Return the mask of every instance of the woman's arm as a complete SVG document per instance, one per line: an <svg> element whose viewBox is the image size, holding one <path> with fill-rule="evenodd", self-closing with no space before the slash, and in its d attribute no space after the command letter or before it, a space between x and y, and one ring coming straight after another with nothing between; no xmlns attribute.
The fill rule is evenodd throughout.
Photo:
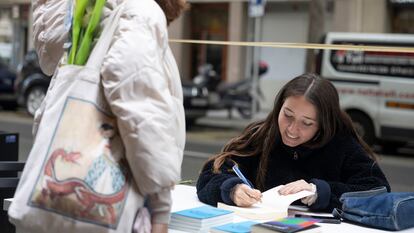
<svg viewBox="0 0 414 233"><path fill-rule="evenodd" d="M168 47L166 23L155 17L161 17L161 11L157 11L150 16L142 14L122 16L110 50L105 58L102 71L102 82L105 94L112 111L117 118L118 127L125 146L127 160L131 168L132 174L140 192L144 196L149 196L149 201L153 223L168 223L171 206L170 190L180 179L181 165L185 140L184 119L182 100L171 91L170 87L172 79L179 79L179 77L170 77L164 69L166 51ZM131 13L140 10L126 7ZM128 3L134 5L133 1Z"/></svg>
<svg viewBox="0 0 414 233"><path fill-rule="evenodd" d="M228 180L239 179L235 174L231 172L231 168L232 164L230 161L226 161L220 169L221 173L213 173L213 161L209 161L203 169L197 181L197 185L196 186L197 190L197 194L200 201L210 205L217 205L218 202L224 202L224 201L221 195L221 187L224 182ZM226 198L230 200L230 197ZM233 186L237 184L236 182Z"/></svg>
<svg viewBox="0 0 414 233"><path fill-rule="evenodd" d="M213 173L213 161L208 162L203 169L198 179L197 184L197 193L199 200L207 204L213 205L217 205L217 202L223 202L231 205L235 205L232 199L231 195L234 187L239 184L244 182L233 172L232 167L235 163L229 159L227 159L220 169L220 173ZM256 159L252 157L234 157L239 166L241 171L242 171L250 183L254 186L251 182L253 179L251 168L255 166L256 162Z"/></svg>
<svg viewBox="0 0 414 233"><path fill-rule="evenodd" d="M381 186L385 186L389 192L391 190L390 186L384 174L376 162L369 158L367 154L359 143L354 138L349 138L348 140L344 140L341 147L343 151L338 152L345 156L341 167L340 176L338 181L326 181L322 179L313 179L309 182L313 183L317 186L318 198L314 204L309 207L313 209L325 209L329 211L335 208L341 208L341 204L339 200L340 196L345 192L349 192L367 190Z"/></svg>
<svg viewBox="0 0 414 233"><path fill-rule="evenodd" d="M43 72L48 75L52 75L56 67L64 52L63 45L67 40L68 34L68 28L65 28L65 22L69 1L65 0L32 0L33 14L33 34L34 46L39 57L39 63Z"/></svg>

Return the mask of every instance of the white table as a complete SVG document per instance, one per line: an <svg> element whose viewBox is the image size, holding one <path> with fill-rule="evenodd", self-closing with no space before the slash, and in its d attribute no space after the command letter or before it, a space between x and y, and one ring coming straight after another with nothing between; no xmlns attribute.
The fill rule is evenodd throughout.
<svg viewBox="0 0 414 233"><path fill-rule="evenodd" d="M177 185L174 190L172 196L173 201L172 212L203 205L198 199L196 193L196 188L192 186L182 185ZM341 222L343 223L337 224L317 223L322 226L321 229L323 233L385 233L389 233L392 231L387 231L370 228L354 225L349 223ZM404 230L396 232L400 233L414 233L414 228ZM234 220L235 222L247 220L236 216ZM169 232L172 233L180 232L181 231L171 230L170 228Z"/></svg>
<svg viewBox="0 0 414 233"><path fill-rule="evenodd" d="M198 200L196 193L196 189L194 186L182 185L177 185L173 191L172 195L173 203L172 208L172 212L200 206L204 204ZM390 231L386 231L370 228L359 226L343 222L340 224L331 224L317 223L322 226L322 232L327 233L375 233L390 233ZM12 201L12 197L4 200L3 204L4 210L7 210L10 205ZM404 230L396 232L400 233L414 233L414 228ZM247 220L236 216L234 220L235 222ZM172 233L177 233L182 231L179 231L170 229L169 232Z"/></svg>

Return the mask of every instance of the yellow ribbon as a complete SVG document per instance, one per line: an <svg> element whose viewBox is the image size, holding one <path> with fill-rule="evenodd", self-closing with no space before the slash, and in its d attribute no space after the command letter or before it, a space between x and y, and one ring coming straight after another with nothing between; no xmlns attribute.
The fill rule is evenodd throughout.
<svg viewBox="0 0 414 233"><path fill-rule="evenodd" d="M367 51L386 52L395 52L414 53L414 47L410 47L378 46L355 45L335 44L329 44L307 43L298 43L276 42L253 42L231 41L221 41L199 40L173 39L168 40L173 43L201 44L220 45L243 46L271 47L274 48L290 48L313 49L319 49L342 50Z"/></svg>

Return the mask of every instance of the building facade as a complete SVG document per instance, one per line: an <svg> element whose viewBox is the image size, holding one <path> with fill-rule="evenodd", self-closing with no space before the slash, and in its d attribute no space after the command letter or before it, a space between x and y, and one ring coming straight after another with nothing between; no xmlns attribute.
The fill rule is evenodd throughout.
<svg viewBox="0 0 414 233"><path fill-rule="evenodd" d="M170 38L181 39L215 40L226 41L250 41L293 42L301 43L314 42L312 38L318 37L325 32L334 31L369 32L382 33L414 33L414 0L401 1L397 0L267 0L264 14L260 21L260 33L255 35L255 19L248 16L249 3L244 0L189 0L191 8L177 20L170 25L169 30ZM196 75L198 66L207 63L212 64L224 82L230 83L250 77L251 72L253 52L253 47L228 46L195 44L186 44L170 43L180 69L182 79L189 81ZM24 54L33 47L32 40L32 26L30 0L0 0L0 58L10 64L11 68L16 68L23 59ZM260 79L260 84L265 96L262 106L266 109L271 108L275 93L282 84L291 78L306 71L307 53L312 52L305 49L261 48L260 59L269 64L269 71ZM314 20L315 14L310 14L313 4L321 4L323 8L323 14L316 15L319 19Z"/></svg>
<svg viewBox="0 0 414 233"><path fill-rule="evenodd" d="M265 7L265 13L261 20L261 32L259 38L254 38L254 23L255 19L248 16L248 1L202 0L190 0L191 9L178 20L170 26L170 37L182 39L243 41L284 42L304 43L321 41L311 41L312 34L316 33L321 34L331 31L386 33L413 33L414 27L414 1L370 0L268 0ZM183 79L190 80L197 74L197 66L207 62L212 63L221 76L222 81L230 83L250 77L253 53L251 47L177 44L171 44L182 74ZM265 97L261 102L264 109L271 109L275 94L282 85L290 79L306 71L307 52L312 52L305 49L271 48L261 48L260 59L269 64L269 70L260 80L260 85ZM322 1L323 13L316 26L317 30L311 25L314 20L310 14L312 5Z"/></svg>
<svg viewBox="0 0 414 233"><path fill-rule="evenodd" d="M32 24L31 15L31 7L30 0L0 0L0 58L3 62L8 64L12 69L16 69L18 65L23 59L24 55L29 49L33 47L31 37L31 32L32 28L29 26Z"/></svg>

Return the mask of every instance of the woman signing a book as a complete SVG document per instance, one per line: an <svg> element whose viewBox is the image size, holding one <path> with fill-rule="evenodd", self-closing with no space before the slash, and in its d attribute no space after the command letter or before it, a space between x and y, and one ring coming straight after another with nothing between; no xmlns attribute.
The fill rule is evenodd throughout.
<svg viewBox="0 0 414 233"><path fill-rule="evenodd" d="M266 119L252 123L245 128L241 135L230 140L224 147L222 152L209 159L204 166L197 183L197 194L200 200L208 204L215 205L219 202L232 205L243 206L250 206L261 200L261 192L280 185L285 185L278 191L282 195L292 194L304 190L312 191L316 194L301 199L302 203L307 205L311 210L330 211L334 208L341 208L339 198L345 192L368 190L380 186L385 186L390 192L390 186L384 174L381 170L372 151L357 134L348 115L340 109L338 93L333 85L328 81L314 74L304 74L291 80L281 89L276 98L273 109ZM236 174L232 168L236 163L240 170Z"/></svg>

